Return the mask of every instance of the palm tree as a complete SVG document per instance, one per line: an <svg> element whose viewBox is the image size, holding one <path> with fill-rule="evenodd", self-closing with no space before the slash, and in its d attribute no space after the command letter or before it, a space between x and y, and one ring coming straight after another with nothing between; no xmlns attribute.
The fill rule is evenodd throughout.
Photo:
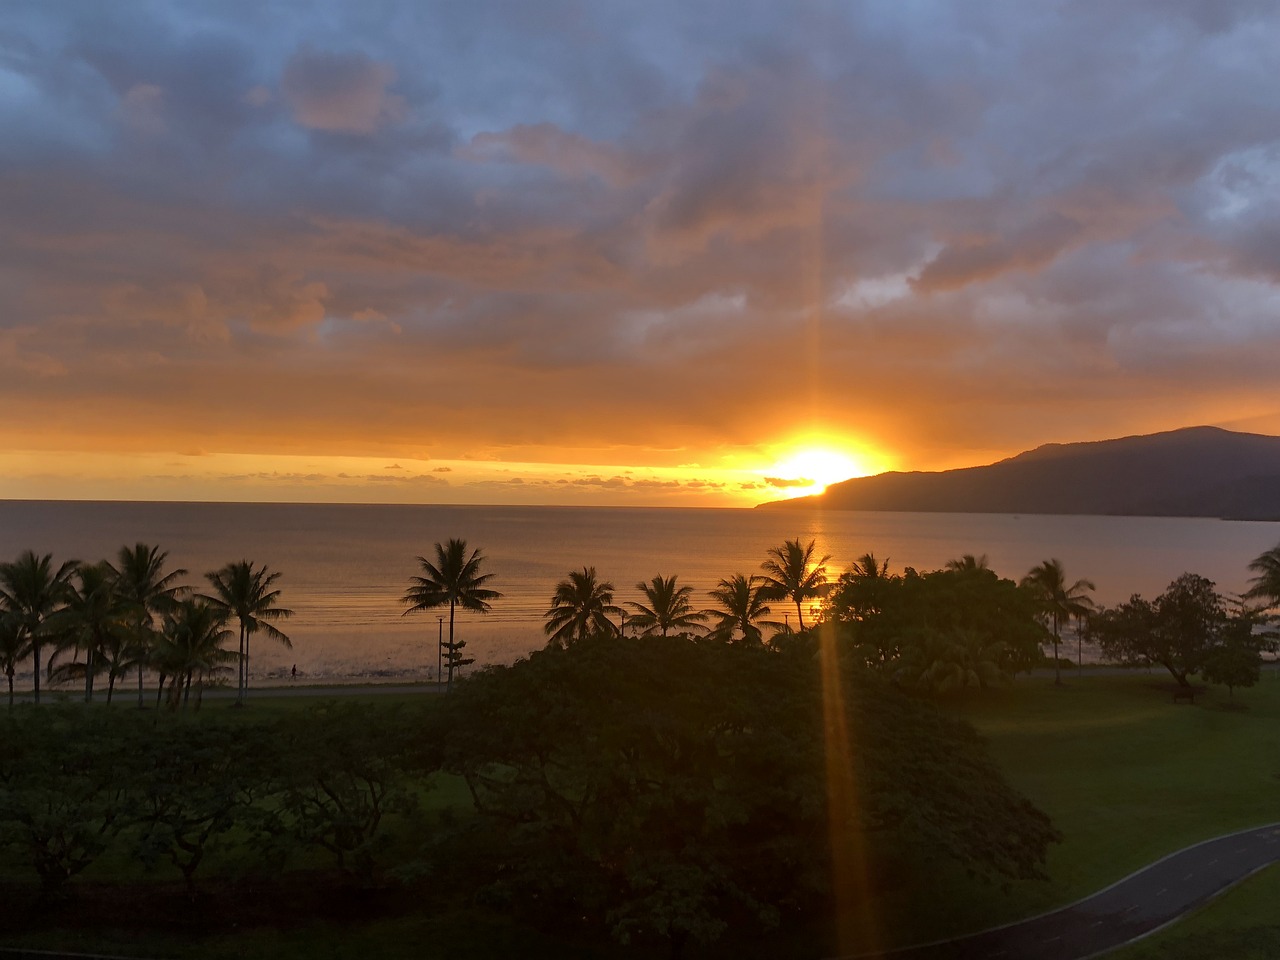
<svg viewBox="0 0 1280 960"><path fill-rule="evenodd" d="M611 582L598 580L595 567L584 567L582 571L572 571L565 580L558 582L551 600L551 606L545 615L544 631L549 635L548 647L564 648L574 642L585 640L594 635L616 636L619 632L618 627L608 618L612 615L623 615L623 609L613 604L614 586Z"/></svg>
<svg viewBox="0 0 1280 960"><path fill-rule="evenodd" d="M1255 558L1247 567L1258 575L1250 579L1251 588L1243 595L1244 599L1265 601L1267 609L1280 606L1280 544Z"/></svg>
<svg viewBox="0 0 1280 960"><path fill-rule="evenodd" d="M116 571L108 561L78 564L68 585L63 606L47 618L46 628L60 639L60 649L84 650L85 660L83 667L86 703L91 702L95 677L102 669L102 661L111 647L120 645L126 628L126 610L116 591ZM81 664L73 663L60 668L63 677L78 674ZM50 657L50 670L56 653Z"/></svg>
<svg viewBox="0 0 1280 960"><path fill-rule="evenodd" d="M797 538L767 550L768 558L760 565L765 574L762 580L762 588L769 600L790 598L795 602L800 630L805 630L802 602L826 594L828 587L825 564L830 560L830 555L825 555L815 561L816 540L812 540L804 547Z"/></svg>
<svg viewBox="0 0 1280 960"><path fill-rule="evenodd" d="M461 665L459 653L464 643L455 643L455 614L457 606L483 614L491 609L490 601L500 599L503 594L485 586L495 575L480 573L485 558L478 548L468 556L466 540L454 538L442 546L438 541L434 546L436 557L434 564L421 555L416 558L421 565L424 575L410 577L411 586L401 600L410 606L403 615L449 605L448 677L447 689L451 689L455 667Z"/></svg>
<svg viewBox="0 0 1280 960"><path fill-rule="evenodd" d="M965 554L960 558L947 561L945 565L945 570L953 572L966 573L986 570L990 569L987 555L976 556L972 554Z"/></svg>
<svg viewBox="0 0 1280 960"><path fill-rule="evenodd" d="M269 571L266 565L256 569L248 559L228 564L218 571L207 573L206 577L215 592L211 595L200 595L200 598L224 609L239 621L239 679L236 704L242 706L248 690L250 658L249 640L252 634L260 631L292 650L291 639L271 623L293 616L292 610L276 606L282 591L272 588L281 573Z"/></svg>
<svg viewBox="0 0 1280 960"><path fill-rule="evenodd" d="M645 594L648 604L633 602L626 604L636 611L631 621L641 630L643 635L652 635L655 631L666 637L671 629L685 630L700 629L703 622L708 619L709 613L692 609L689 599L693 592L692 586L678 586L675 574L667 579L658 574L649 582L638 582L635 587Z"/></svg>
<svg viewBox="0 0 1280 960"><path fill-rule="evenodd" d="M1093 601L1085 594L1097 588L1090 580L1079 579L1067 587L1062 562L1055 558L1045 561L1033 568L1022 579L1019 585L1032 591L1035 596L1042 616L1050 622L1052 628L1055 664L1055 685L1061 685L1058 651L1060 639L1060 627L1072 617L1082 617L1094 608Z"/></svg>
<svg viewBox="0 0 1280 960"><path fill-rule="evenodd" d="M851 564L849 572L856 578L865 579L881 579L888 577L889 561L888 557L883 561L877 561L873 553L868 552L860 557Z"/></svg>
<svg viewBox="0 0 1280 960"><path fill-rule="evenodd" d="M138 542L132 548L122 545L117 556L117 590L122 599L133 608L134 638L127 653L137 665L138 707L143 707L143 673L150 641L155 635L155 617L172 608L178 597L190 589L175 582L189 571L180 568L164 573L164 567L169 554L157 547ZM112 694L109 686L108 701Z"/></svg>
<svg viewBox="0 0 1280 960"><path fill-rule="evenodd" d="M45 619L59 607L66 598L69 578L78 564L73 560L65 562L55 570L52 565L52 555L37 556L32 550L26 550L16 561L0 563L0 607L16 615L30 645L34 661L33 687L34 701L39 705L41 664L40 651L41 632Z"/></svg>
<svg viewBox="0 0 1280 960"><path fill-rule="evenodd" d="M8 682L8 705L11 710L14 703L14 678L17 665L31 655L31 642L22 626L21 618L16 614L8 611L0 611L0 665L3 669Z"/></svg>
<svg viewBox="0 0 1280 960"><path fill-rule="evenodd" d="M175 710L180 698L184 709L188 706L193 676L199 679L197 710L202 700L203 686L206 675L216 672L237 659L237 653L224 649L223 645L233 634L227 627L229 612L227 608L215 605L201 598L176 600L165 615L162 628L155 645L155 661L165 675L172 677L169 704Z"/></svg>
<svg viewBox="0 0 1280 960"><path fill-rule="evenodd" d="M713 634L730 641L735 630L741 631L743 641L762 643L762 626L781 627L778 622L765 619L772 611L766 602L767 597L760 578L754 575L736 574L730 578L720 580L717 587L708 593L723 609L714 612L721 619Z"/></svg>

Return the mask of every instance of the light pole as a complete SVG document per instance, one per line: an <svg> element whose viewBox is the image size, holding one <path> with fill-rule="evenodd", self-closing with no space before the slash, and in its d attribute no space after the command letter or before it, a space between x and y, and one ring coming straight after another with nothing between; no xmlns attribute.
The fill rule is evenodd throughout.
<svg viewBox="0 0 1280 960"><path fill-rule="evenodd" d="M443 633L443 616L438 616L438 662L436 679L438 687L441 683L442 671Z"/></svg>

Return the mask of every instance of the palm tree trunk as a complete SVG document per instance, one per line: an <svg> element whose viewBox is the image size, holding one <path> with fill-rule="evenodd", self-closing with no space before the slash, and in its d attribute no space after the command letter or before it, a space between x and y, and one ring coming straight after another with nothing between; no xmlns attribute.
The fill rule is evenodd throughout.
<svg viewBox="0 0 1280 960"><path fill-rule="evenodd" d="M247 700L250 682L250 667L251 663L250 658L250 632L246 631L244 649L244 690L243 699Z"/></svg>
<svg viewBox="0 0 1280 960"><path fill-rule="evenodd" d="M40 647L38 641L36 641L33 632L32 644L34 663L33 687L34 704L39 705L40 701Z"/></svg>
<svg viewBox="0 0 1280 960"><path fill-rule="evenodd" d="M143 673L143 668L141 663L138 663L138 708L143 710L144 706Z"/></svg>
<svg viewBox="0 0 1280 960"><path fill-rule="evenodd" d="M803 632L805 628L800 598L797 596L795 600L798 617L799 629Z"/></svg>
<svg viewBox="0 0 1280 960"><path fill-rule="evenodd" d="M109 676L108 689L106 701L109 705L112 701L114 687L117 677L117 672L113 665L109 672Z"/></svg>
<svg viewBox="0 0 1280 960"><path fill-rule="evenodd" d="M236 705L243 706L245 688L246 634L245 623L243 618L240 622L239 649L238 676L238 683Z"/></svg>
<svg viewBox="0 0 1280 960"><path fill-rule="evenodd" d="M11 711L14 704L14 672L11 666L7 671L8 689L8 706Z"/></svg>
<svg viewBox="0 0 1280 960"><path fill-rule="evenodd" d="M1054 640L1055 678L1055 686L1061 686L1060 667L1058 652L1060 639L1059 634L1059 621L1056 612L1053 616Z"/></svg>
<svg viewBox="0 0 1280 960"><path fill-rule="evenodd" d="M156 707L157 711L161 705L166 677L167 676L163 670L159 672L159 678L157 692Z"/></svg>
<svg viewBox="0 0 1280 960"><path fill-rule="evenodd" d="M451 692L451 687L454 671L455 660L456 660L454 644L455 603L451 597L450 604L450 622L449 643L450 657L448 665L448 679L446 687L446 692Z"/></svg>

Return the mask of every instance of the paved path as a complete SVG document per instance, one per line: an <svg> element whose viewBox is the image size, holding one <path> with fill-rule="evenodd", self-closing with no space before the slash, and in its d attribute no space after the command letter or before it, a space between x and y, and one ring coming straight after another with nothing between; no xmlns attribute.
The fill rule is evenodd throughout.
<svg viewBox="0 0 1280 960"><path fill-rule="evenodd" d="M1255 872L1280 860L1280 823L1219 837L1178 851L1072 905L1033 918L958 939L872 955L890 960L1077 960L1095 956L1142 937L1174 921Z"/></svg>

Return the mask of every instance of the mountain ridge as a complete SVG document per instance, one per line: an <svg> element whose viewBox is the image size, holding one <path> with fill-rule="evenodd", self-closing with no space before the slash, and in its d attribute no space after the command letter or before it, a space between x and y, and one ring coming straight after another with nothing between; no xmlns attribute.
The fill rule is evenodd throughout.
<svg viewBox="0 0 1280 960"><path fill-rule="evenodd" d="M823 494L760 504L768 510L801 507L875 511L1201 517L1242 520L1280 520L1280 437L1235 432L1212 426L1195 426L1170 431L1095 441L1045 444L991 464L936 472L890 472L831 484Z"/></svg>

